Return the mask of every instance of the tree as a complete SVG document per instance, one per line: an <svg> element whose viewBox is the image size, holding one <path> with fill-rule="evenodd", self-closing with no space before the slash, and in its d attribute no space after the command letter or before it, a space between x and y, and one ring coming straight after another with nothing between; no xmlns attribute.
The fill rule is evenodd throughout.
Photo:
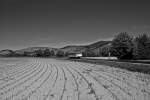
<svg viewBox="0 0 150 100"><path fill-rule="evenodd" d="M101 55L104 57L108 57L109 55L109 49L111 48L107 47L102 47L101 50Z"/></svg>
<svg viewBox="0 0 150 100"><path fill-rule="evenodd" d="M142 34L138 36L134 39L134 59L150 59L150 37L146 34Z"/></svg>
<svg viewBox="0 0 150 100"><path fill-rule="evenodd" d="M69 54L69 52L65 52L65 56L66 58Z"/></svg>
<svg viewBox="0 0 150 100"><path fill-rule="evenodd" d="M55 56L55 54L54 50L52 50L50 51L51 55L51 56Z"/></svg>
<svg viewBox="0 0 150 100"><path fill-rule="evenodd" d="M28 52L24 51L23 54L24 57L27 57L28 56Z"/></svg>
<svg viewBox="0 0 150 100"><path fill-rule="evenodd" d="M42 50L38 49L40 50L35 50L36 56L37 57L42 57L43 55L43 54Z"/></svg>
<svg viewBox="0 0 150 100"><path fill-rule="evenodd" d="M64 57L65 55L63 51L61 50L59 50L56 54L57 57Z"/></svg>
<svg viewBox="0 0 150 100"><path fill-rule="evenodd" d="M51 55L51 53L49 49L47 47L44 51L44 55L43 53L44 57L50 57Z"/></svg>
<svg viewBox="0 0 150 100"><path fill-rule="evenodd" d="M83 56L86 57L94 57L95 55L95 53L91 50L87 48L83 53L82 51Z"/></svg>
<svg viewBox="0 0 150 100"><path fill-rule="evenodd" d="M126 33L120 33L114 38L112 42L111 53L112 55L117 57L119 59L132 59L133 57L133 37L129 35L129 34L125 32Z"/></svg>

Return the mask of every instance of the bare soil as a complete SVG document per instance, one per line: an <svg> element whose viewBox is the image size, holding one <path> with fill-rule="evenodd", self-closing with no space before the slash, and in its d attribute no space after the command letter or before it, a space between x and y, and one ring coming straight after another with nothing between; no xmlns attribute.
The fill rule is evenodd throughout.
<svg viewBox="0 0 150 100"><path fill-rule="evenodd" d="M136 72L132 72L122 69L107 66L103 65L99 65L73 61L63 60L50 59L40 58L18 58L18 60L15 58L8 59L8 65L6 62L0 61L0 100L150 100L150 75Z"/></svg>

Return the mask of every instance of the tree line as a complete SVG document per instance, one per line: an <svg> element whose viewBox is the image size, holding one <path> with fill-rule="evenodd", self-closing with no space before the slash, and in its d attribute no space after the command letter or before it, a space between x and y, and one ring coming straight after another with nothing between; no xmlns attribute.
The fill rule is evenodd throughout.
<svg viewBox="0 0 150 100"><path fill-rule="evenodd" d="M135 37L126 32L122 33L120 33L112 40L111 47L110 51L112 56L116 56L118 59L129 60L134 59L139 60L143 60L150 59L150 36L148 34L144 33L139 35Z"/></svg>
<svg viewBox="0 0 150 100"><path fill-rule="evenodd" d="M121 60L145 60L150 59L150 36L148 34L144 33L137 36L133 36L130 34L126 32L122 32L122 33L117 34L110 43L103 46L97 47L96 47L97 49L86 48L81 52L84 58L85 57L97 57L101 56L103 57L114 56ZM23 51L25 52L22 54L18 54L14 52L9 53L11 54L6 55L4 56L12 57L16 56L17 57L36 57L67 57L69 54L69 52L64 52L64 51L60 49L56 50L46 48L46 49L43 50L39 49L32 52Z"/></svg>
<svg viewBox="0 0 150 100"><path fill-rule="evenodd" d="M133 36L130 34L126 32L122 32L122 33L117 34L113 39L110 44L111 45L105 45L107 46L100 47L97 49L98 51L91 50L90 48L86 48L85 50L80 53L82 53L84 57L97 57L101 56L103 57L114 56L121 60L132 60L130 59L139 60L137 59L143 60L150 59L150 36L147 34L146 33L138 35L139 36ZM32 56L37 57L54 57L52 56L59 57L66 57L70 54L67 52L62 51L64 50L59 50L56 52L53 50L49 50L48 48L44 50L36 50ZM23 56L30 56L29 53L26 52L25 51Z"/></svg>
<svg viewBox="0 0 150 100"><path fill-rule="evenodd" d="M109 44L105 46L99 47L97 50L97 51L92 50L88 49L86 49L83 53L82 51L83 56L88 57L97 57L101 56L103 57L114 56L121 60L145 60L150 59L150 36L147 34L145 33L137 35L139 36L134 36L126 32L122 32L118 34L113 38L113 39L110 44L109 46Z"/></svg>
<svg viewBox="0 0 150 100"><path fill-rule="evenodd" d="M44 50L40 50L42 49L36 50L33 52L26 52L26 51L23 53L24 54L20 56L29 57L64 57L65 53L61 50L58 50L56 53L54 50L50 50L47 48Z"/></svg>

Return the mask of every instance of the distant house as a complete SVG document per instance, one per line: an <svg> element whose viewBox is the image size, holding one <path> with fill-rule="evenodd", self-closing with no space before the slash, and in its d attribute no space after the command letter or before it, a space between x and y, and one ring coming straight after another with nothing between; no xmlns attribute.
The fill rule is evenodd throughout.
<svg viewBox="0 0 150 100"><path fill-rule="evenodd" d="M70 53L69 52L68 57L73 59L80 58L83 56L82 53Z"/></svg>

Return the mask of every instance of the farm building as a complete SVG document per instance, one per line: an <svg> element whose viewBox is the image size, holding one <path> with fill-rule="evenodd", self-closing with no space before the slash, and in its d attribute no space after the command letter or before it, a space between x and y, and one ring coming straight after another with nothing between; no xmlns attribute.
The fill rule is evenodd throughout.
<svg viewBox="0 0 150 100"><path fill-rule="evenodd" d="M82 53L69 53L68 56L70 58L81 58L83 56Z"/></svg>

